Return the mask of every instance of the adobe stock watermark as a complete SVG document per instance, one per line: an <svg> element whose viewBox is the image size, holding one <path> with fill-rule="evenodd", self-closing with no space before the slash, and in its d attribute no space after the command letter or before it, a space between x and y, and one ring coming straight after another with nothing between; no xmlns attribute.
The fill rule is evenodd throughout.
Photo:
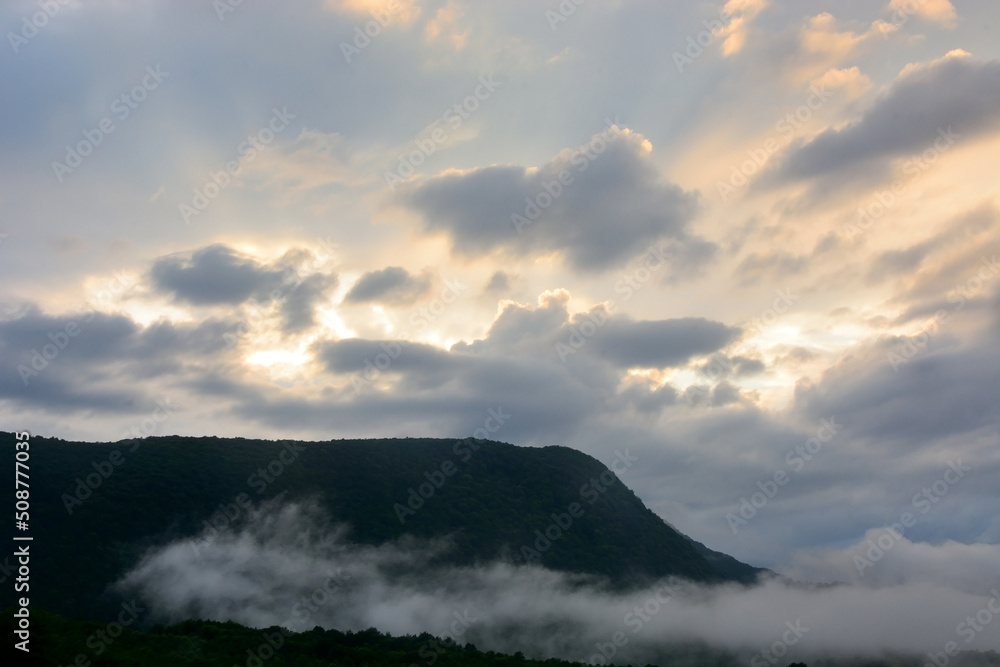
<svg viewBox="0 0 1000 667"><path fill-rule="evenodd" d="M190 204L183 202L179 203L178 210L185 224L190 224L191 218L200 215L232 181L239 173L245 165L253 161L260 152L274 141L277 135L285 130L296 116L288 112L287 107L283 107L280 111L276 108L272 109L272 115L265 127L250 135L236 147L237 158L226 162L223 170L209 173L209 177L201 188L193 187L193 196Z"/></svg>
<svg viewBox="0 0 1000 667"><path fill-rule="evenodd" d="M743 338L749 338L760 333L764 327L771 325L792 308L801 297L793 292L793 288L787 288L783 290L775 290L776 297L770 306L742 327ZM735 372L736 368L727 357L714 357L711 362L699 370L700 374L710 382L715 383ZM709 386L699 385L691 385L684 390L683 397L689 406L693 406L707 396L710 390Z"/></svg>
<svg viewBox="0 0 1000 667"><path fill-rule="evenodd" d="M751 667L766 667L775 665L789 653L789 649L797 645L810 628L803 626L799 618L794 623L790 621L785 622L786 630L782 633L781 638L772 643L770 647L757 653L750 661Z"/></svg>
<svg viewBox="0 0 1000 667"><path fill-rule="evenodd" d="M552 31L555 32L561 24L567 21L569 17L576 13L577 9L587 1L585 0L561 0L555 10L549 9L545 11L544 15Z"/></svg>
<svg viewBox="0 0 1000 667"><path fill-rule="evenodd" d="M759 148L747 150L748 159L738 165L732 164L728 181L716 180L716 187L723 204L739 190L745 187L749 181L783 145L775 136L769 136ZM827 102L831 95L823 85L809 87L809 94L804 102L793 111L786 114L775 123L775 130L789 139Z"/></svg>
<svg viewBox="0 0 1000 667"><path fill-rule="evenodd" d="M70 174L82 164L85 158L92 154L97 147L112 133L117 129L116 121L110 117L105 117L98 121L96 128L82 130L83 138L75 146L65 145L66 154L63 162L53 161L51 167L58 182L62 183L66 175ZM147 66L145 74L138 85L114 99L109 108L119 123L125 121L152 92L157 89L170 72L161 71L159 64L154 67Z"/></svg>
<svg viewBox="0 0 1000 667"><path fill-rule="evenodd" d="M987 626L991 624L995 617L1000 616L1000 585L990 591L991 596L985 605L974 613L969 615L956 626L955 633L964 640L966 644L971 643L979 633L983 632ZM947 667L951 659L959 654L959 644L955 641L948 641L942 648L942 652L928 652L929 663L925 663L924 667Z"/></svg>
<svg viewBox="0 0 1000 667"><path fill-rule="evenodd" d="M437 638L424 642L418 649L418 656L424 659L426 665L433 665L440 656L459 647L459 639L478 621L478 617L467 608L460 613L456 611L451 614L455 620L451 622L448 628L441 636L443 641L439 641ZM420 667L412 663L408 667Z"/></svg>
<svg viewBox="0 0 1000 667"><path fill-rule="evenodd" d="M919 334L907 338L905 342L887 353L887 358L895 372L899 372L900 367L907 363L917 356L921 351L926 350L931 339L941 325L950 318L952 313L945 309L939 309L934 315L930 322ZM983 288L984 284L995 277L1000 271L995 255L989 259L982 257L981 265L975 275L964 283L956 285L947 296L947 303L954 304L953 313L963 308L967 300Z"/></svg>
<svg viewBox="0 0 1000 667"><path fill-rule="evenodd" d="M335 251L336 245L328 235L324 238L316 237L317 244L312 248L318 248L318 253L309 252L309 259L299 266L294 280L288 284L281 287L272 289L268 294L268 300L262 304L254 303L248 308L245 316L237 325L234 333L227 332L223 335L223 339L229 349L234 349L242 341L247 339L254 332L260 329L263 323L268 317L267 309L277 302L286 293L297 288L310 276L322 268L336 256Z"/></svg>
<svg viewBox="0 0 1000 667"><path fill-rule="evenodd" d="M61 498L68 515L72 515L75 508L81 506L113 475L116 470L126 462L126 456L117 448L110 452L108 456L100 460L92 461L91 466L94 470L84 477L78 477L74 480L76 484L72 494L63 493ZM126 438L120 446L131 445L127 453L134 453L142 443L140 438L154 434L162 423L166 422L175 410L170 405L169 398L164 397L156 401L157 406L150 416L131 426L124 433Z"/></svg>
<svg viewBox="0 0 1000 667"><path fill-rule="evenodd" d="M570 333L565 342L559 340L554 344L554 348L561 361L565 364L569 356L582 349L588 340L596 335L598 331L610 321L612 315L618 308L618 303L613 299L606 301L603 309L592 309L579 324L569 324ZM623 295L622 302L627 302L651 279L653 274L661 269L674 256L673 252L663 247L648 246L639 266L627 273L614 284L615 293Z"/></svg>
<svg viewBox="0 0 1000 667"><path fill-rule="evenodd" d="M679 580L670 577L657 581L653 588L653 594L645 600L643 604L634 606L624 617L623 624L629 627L633 634L638 634L670 601L681 588ZM591 655L588 659L590 665L606 665L618 653L620 649L628 644L629 638L622 630L614 632L607 641L594 643L598 652Z"/></svg>
<svg viewBox="0 0 1000 667"><path fill-rule="evenodd" d="M905 0L901 6L891 6L896 3L889 3L893 10L888 21L880 21L877 23L880 33L884 39L888 39L889 35L895 32L907 22L912 15L916 13L927 0Z"/></svg>
<svg viewBox="0 0 1000 667"><path fill-rule="evenodd" d="M316 588L310 595L301 597L291 610L296 622L300 628L304 628L313 614L328 603L334 594L340 590L351 577L343 572L343 567L337 567L335 572L326 569L327 578L322 585Z"/></svg>
<svg viewBox="0 0 1000 667"><path fill-rule="evenodd" d="M623 275L621 279L615 283L614 288L615 293L624 295L621 301L625 302L629 300L651 280L653 273L657 272L666 264L668 259L672 259L674 255L673 251L667 249L661 245L660 247L648 246L647 251L642 258L641 265Z"/></svg>
<svg viewBox="0 0 1000 667"><path fill-rule="evenodd" d="M49 21L57 15L71 0L39 0L38 5L41 10L33 13L31 17L23 16L21 20L21 30L17 33L9 31L7 37L13 51L17 55L22 47L38 34L41 29L48 25Z"/></svg>
<svg viewBox="0 0 1000 667"><path fill-rule="evenodd" d="M553 520L542 530L536 529L534 533L536 537L533 545L523 544L520 548L520 554L526 564L530 564L534 560L539 558L553 546L574 524L574 520L582 517L585 513L585 507L579 502L571 502L563 513L553 512L549 517ZM609 466L596 477L592 478L582 485L579 492L581 500L586 500L589 505L593 505L618 479L618 475L632 467L639 458L630 455L628 447L624 452L617 450Z"/></svg>
<svg viewBox="0 0 1000 667"><path fill-rule="evenodd" d="M268 316L267 309L279 300L288 289L294 289L301 281L301 280L286 288L274 288L269 292L267 301L262 304L255 304L249 307L245 316L236 327L235 333L225 332L223 338L229 350L235 349L240 342L248 338L250 334L259 329Z"/></svg>
<svg viewBox="0 0 1000 667"><path fill-rule="evenodd" d="M214 0L212 5L220 22L224 22L227 14L235 12L237 8L243 6L244 0Z"/></svg>
<svg viewBox="0 0 1000 667"><path fill-rule="evenodd" d="M480 108L480 103L487 101L502 84L494 80L493 73L479 77L478 84L472 93L459 102L452 105L419 136L413 141L414 149L405 154L397 155L398 163L395 171L384 171L383 178L390 191L395 191L397 185L416 173L416 169L446 144L449 135L448 131L454 132ZM447 124L449 131L441 125Z"/></svg>
<svg viewBox="0 0 1000 667"><path fill-rule="evenodd" d="M376 9L371 12L372 19L364 24L363 28L359 25L354 27L352 44L342 40L339 45L346 62L350 64L353 57L359 55L371 44L373 39L379 36L392 20L401 10L401 6L398 0L390 0L385 9L381 10Z"/></svg>
<svg viewBox="0 0 1000 667"><path fill-rule="evenodd" d="M856 224L844 224L842 229L848 240L853 242L872 227L896 202L898 197L902 195L913 181L930 169L938 157L950 149L961 136L949 126L945 128L937 128L938 136L929 147L920 153L911 156L903 163L902 172L906 178L894 180L889 189L877 191L872 200L867 205L858 207Z"/></svg>
<svg viewBox="0 0 1000 667"><path fill-rule="evenodd" d="M135 441L142 438L148 437L156 433L159 429L159 425L165 422L174 413L174 409L170 404L170 398L164 397L155 401L157 406L151 415L132 425L123 433L126 439L132 441L132 446L129 451L134 452L141 443Z"/></svg>
<svg viewBox="0 0 1000 667"><path fill-rule="evenodd" d="M82 315L79 319L79 324L76 319L70 320L60 329L48 332L47 337L48 342L43 344L40 349L32 348L28 365L19 364L16 369L25 387L29 386L31 380L38 376L50 366L70 345L75 338L85 331L87 325L91 323L97 314L97 310L90 310ZM97 300L100 305L105 305L114 297L136 284L134 280L119 271L114 276L114 281L105 289L100 291L97 296Z"/></svg>
<svg viewBox="0 0 1000 667"><path fill-rule="evenodd" d="M523 228L532 225L552 203L560 197L568 186L574 182L575 174L569 169L562 169L552 181L543 180L541 190L533 197L524 197L525 206L520 213L511 213L510 220L517 234L523 233ZM574 152L570 159L571 165L576 168L576 175L584 172L594 160L604 153L610 143L622 134L617 117L613 120L607 118L604 130L593 137L585 147Z"/></svg>
<svg viewBox="0 0 1000 667"><path fill-rule="evenodd" d="M447 483L448 479L456 474L460 468L450 459L446 459L437 468L423 472L423 476L427 481L409 489L405 505L399 502L393 504L393 510L402 525L405 525L407 518L414 515ZM487 414L482 427L477 428L472 435L472 439L463 439L455 441L452 448L453 454L460 459L462 463L467 463L481 447L476 440L487 440L491 434L496 433L513 415L504 412L501 405L495 409L491 408L487 410Z"/></svg>
<svg viewBox="0 0 1000 667"><path fill-rule="evenodd" d="M694 63L704 52L711 45L723 34L726 23L733 17L732 13L725 9L725 4L717 18L710 20L703 20L702 25L706 28L693 35L688 35L686 39L686 46L683 54L677 50L673 52L672 57L679 73L683 73L685 67Z"/></svg>
<svg viewBox="0 0 1000 667"><path fill-rule="evenodd" d="M134 598L129 602L123 602L116 621L111 621L104 627L89 635L85 643L88 649L92 650L95 658L100 656L123 634L124 629L132 625L146 609L140 606ZM85 653L79 653L70 664L75 665L89 665L90 661Z"/></svg>
<svg viewBox="0 0 1000 667"><path fill-rule="evenodd" d="M913 527L920 518L911 512L907 511L901 514L898 521L884 526L886 531L873 540L869 538L866 542L868 548L863 555L854 554L852 560L860 576L864 576L866 571L879 561L904 537L906 530ZM971 467L962 465L960 458L955 461L948 460L942 476L913 496L911 503L914 508L919 510L921 515L925 515L949 492L950 488L963 479L966 473L972 471Z"/></svg>
<svg viewBox="0 0 1000 667"><path fill-rule="evenodd" d="M756 484L759 490L748 497L741 497L738 515L731 512L725 515L726 522L734 535L751 520L768 504L791 479L794 475L787 472L782 468L778 468L769 479L759 480ZM833 416L829 420L822 419L814 437L808 438L804 443L796 445L786 453L784 460L794 473L800 472L821 451L823 446L831 441L845 427L837 422Z"/></svg>
<svg viewBox="0 0 1000 667"><path fill-rule="evenodd" d="M378 343L381 350L372 357L366 357L363 362L364 370L353 374L350 381L356 396L371 388L384 372L388 371L392 364L404 351L410 341L399 339ZM410 314L409 325L419 331L426 328L445 312L448 306L454 303L468 287L456 281L444 280L444 284L437 296L427 304L421 305Z"/></svg>
<svg viewBox="0 0 1000 667"><path fill-rule="evenodd" d="M220 531L230 528L237 520L253 511L253 503L247 492L240 492L229 502L220 503L218 507L203 523L203 530L199 539L190 543L195 553L199 553L198 547L217 537ZM299 457L307 449L301 442L285 441L277 456L248 476L246 484L254 489L258 495L262 495L270 484L274 483Z"/></svg>
<svg viewBox="0 0 1000 667"><path fill-rule="evenodd" d="M310 594L301 596L292 608L290 616L279 625L276 631L261 634L263 641L254 648L247 649L246 667L262 667L265 662L273 657L284 645L284 640L292 635L292 626L304 629L314 613L330 602L338 591L351 579L350 575L344 574L342 567L337 567L336 571L326 570L327 579Z"/></svg>

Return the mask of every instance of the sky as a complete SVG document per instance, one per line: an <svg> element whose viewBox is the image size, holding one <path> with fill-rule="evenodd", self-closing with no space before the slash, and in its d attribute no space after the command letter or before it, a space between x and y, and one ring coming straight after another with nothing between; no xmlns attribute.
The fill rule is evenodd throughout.
<svg viewBox="0 0 1000 667"><path fill-rule="evenodd" d="M996 257L1000 235L1000 4L983 0L645 2L638 0L478 3L449 0L13 2L0 6L0 78L0 412L5 429L90 442L169 434L308 440L389 436L486 437L525 446L568 445L607 463L626 450L639 461L620 476L659 517L712 548L801 579L887 584L954 562L1000 562L1000 268ZM857 562L881 537L884 559Z"/></svg>

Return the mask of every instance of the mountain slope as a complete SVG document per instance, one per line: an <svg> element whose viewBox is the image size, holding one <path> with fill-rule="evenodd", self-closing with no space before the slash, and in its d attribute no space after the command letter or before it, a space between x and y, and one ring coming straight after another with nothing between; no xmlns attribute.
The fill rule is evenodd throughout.
<svg viewBox="0 0 1000 667"><path fill-rule="evenodd" d="M31 498L32 572L43 585L32 591L32 603L65 615L103 616L118 604L108 596L104 605L100 594L152 546L245 520L250 507L280 496L283 500L317 498L334 521L349 524L353 541L376 545L409 534L423 539L450 536L454 547L443 556L447 562L463 564L504 559L515 563L534 562L558 570L602 575L621 587L672 574L703 582L747 579L748 571L718 566L710 552L664 523L598 460L566 447L527 448L491 441L432 439L347 440L303 443L237 439L166 437L98 444L31 438ZM0 440L13 452L13 434L1 433ZM623 469L631 462L624 453L611 465Z"/></svg>

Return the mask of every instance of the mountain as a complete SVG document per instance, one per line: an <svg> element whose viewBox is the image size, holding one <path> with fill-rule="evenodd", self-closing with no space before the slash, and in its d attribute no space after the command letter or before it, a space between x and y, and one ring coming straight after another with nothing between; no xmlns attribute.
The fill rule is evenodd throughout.
<svg viewBox="0 0 1000 667"><path fill-rule="evenodd" d="M30 438L30 520L32 581L44 582L31 589L32 605L67 616L103 617L115 610L116 599L101 595L151 547L244 522L252 508L273 500L316 499L334 522L349 525L351 541L375 545L410 535L420 538L449 538L453 546L439 557L447 563L472 564L502 559L515 563L535 562L555 570L604 576L616 587L631 587L669 574L700 582L751 581L759 570L711 550L676 531L657 516L600 461L567 447L528 448L493 441L407 438L303 442L168 436L107 443L86 443L39 437ZM634 463L624 447L608 465L624 471ZM14 434L0 432L0 441L13 453ZM12 576L10 560L2 563L4 578ZM14 474L5 475L11 493ZM12 591L4 605L14 605Z"/></svg>

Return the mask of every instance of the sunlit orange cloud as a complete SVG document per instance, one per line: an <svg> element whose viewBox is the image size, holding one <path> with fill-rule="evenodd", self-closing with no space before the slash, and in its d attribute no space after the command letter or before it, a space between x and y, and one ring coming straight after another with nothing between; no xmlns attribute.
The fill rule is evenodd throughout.
<svg viewBox="0 0 1000 667"><path fill-rule="evenodd" d="M786 77L792 82L802 82L809 81L842 64L849 58L856 56L864 49L883 41L883 32L886 28L881 21L873 22L867 31L860 33L839 29L837 20L832 14L825 12L811 18L800 31L799 38L800 50L788 59Z"/></svg>
<svg viewBox="0 0 1000 667"><path fill-rule="evenodd" d="M373 14L382 15L387 15L404 24L408 24L414 21L421 13L420 0L325 0L324 7L329 10L345 13L350 13L369 16Z"/></svg>
<svg viewBox="0 0 1000 667"><path fill-rule="evenodd" d="M467 27L463 30L460 25L465 13L464 8L453 0L449 0L448 4L438 10L433 18L427 24L425 28L425 37L428 42L432 43L442 40L449 44L452 49L459 51L464 48L470 31Z"/></svg>
<svg viewBox="0 0 1000 667"><path fill-rule="evenodd" d="M841 69L832 68L811 82L813 86L820 88L824 87L831 90L843 90L849 100L856 100L872 88L873 84L869 77L862 73L858 67L854 66L849 68Z"/></svg>
<svg viewBox="0 0 1000 667"><path fill-rule="evenodd" d="M956 9L949 0L890 0L887 10L893 12L892 21L904 20L908 15L913 14L928 21L934 22L946 27L951 28L956 25L957 15Z"/></svg>
<svg viewBox="0 0 1000 667"><path fill-rule="evenodd" d="M733 55L742 50L746 43L749 22L768 5L768 0L730 0L723 6L723 12L730 17L720 32L720 36L724 38L721 46L722 56L727 57Z"/></svg>

